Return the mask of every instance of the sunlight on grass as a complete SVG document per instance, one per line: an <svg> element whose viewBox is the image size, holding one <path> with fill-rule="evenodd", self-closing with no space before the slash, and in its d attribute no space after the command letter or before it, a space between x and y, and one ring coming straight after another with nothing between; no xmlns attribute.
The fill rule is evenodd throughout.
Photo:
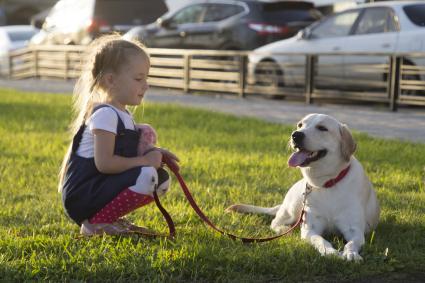
<svg viewBox="0 0 425 283"><path fill-rule="evenodd" d="M425 269L425 194L424 181L425 145L371 138L361 133L354 134L359 144L358 159L362 162L376 189L382 208L381 222L373 237L368 235L362 254L365 262L356 264L348 263L335 258L323 258L307 244L299 240L299 231L288 237L268 243L247 245L232 241L215 233L204 225L191 209L175 181L163 204L177 223L177 240L109 237L96 237L92 239L77 239L78 227L69 221L63 213L60 196L56 190L58 169L69 140L66 132L70 117L70 96L64 95L22 93L9 90L0 90L0 281L48 280L53 281L173 281L235 281L289 281L351 280L367 276L385 274L391 271L418 272ZM135 111L136 121L152 124L158 131L160 144L178 154L181 160L182 172L198 203L211 219L226 230L245 236L272 236L269 226L271 218L266 216L224 214L224 208L236 201L271 206L280 202L288 188L301 176L298 171L287 167L286 162L288 157L287 142L292 127L193 109L161 104L145 104L143 116L141 107ZM153 204L129 215L135 222L159 231L166 231L166 225L159 211ZM342 238L334 237L331 241L338 247L343 247Z"/></svg>

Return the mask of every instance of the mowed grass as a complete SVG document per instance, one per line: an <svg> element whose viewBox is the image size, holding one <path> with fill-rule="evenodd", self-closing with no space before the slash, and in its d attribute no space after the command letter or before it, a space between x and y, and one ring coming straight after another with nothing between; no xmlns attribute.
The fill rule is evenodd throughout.
<svg viewBox="0 0 425 283"><path fill-rule="evenodd" d="M373 237L368 235L362 253L364 261L359 263L349 263L334 257L322 257L308 244L300 240L298 230L288 237L262 244L243 244L221 236L205 226L190 207L176 181L162 202L176 222L178 235L175 240L101 236L88 239L77 239L79 228L65 216L61 204L61 198L57 191L57 172L68 143L67 129L70 119L71 99L68 95L24 93L2 89L0 96L0 281L17 282L32 280L106 282L132 281L155 282L297 282L335 282L384 277L392 278L398 274L413 274L416 278L425 268L425 193L424 182L425 144L417 144L371 138L364 134L353 133L358 142L357 156L364 166L377 191L382 210L380 223ZM229 231L246 236L267 236L273 234L269 227L271 217L254 215L225 214L224 209L230 204L241 202L270 206L280 203L289 187L301 176L298 170L287 168L286 161L290 153L286 144L293 125L286 126L193 109L161 104L148 104L135 110L136 121L151 123L157 129L161 146L168 148L177 153L181 160L181 170L198 203L209 217L218 225ZM166 223L153 203L129 215L130 219L141 225L163 232L167 231ZM341 238L333 237L331 242L340 249L344 244Z"/></svg>

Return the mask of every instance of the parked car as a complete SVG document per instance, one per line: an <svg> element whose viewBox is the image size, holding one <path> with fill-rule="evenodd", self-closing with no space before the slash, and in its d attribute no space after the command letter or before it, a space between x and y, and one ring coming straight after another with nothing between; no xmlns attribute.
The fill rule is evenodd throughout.
<svg viewBox="0 0 425 283"><path fill-rule="evenodd" d="M136 38L142 41L147 47L164 48L206 49L233 50L250 50L274 41L290 37L297 33L300 29L305 27L321 17L320 12L314 8L313 3L298 1L287 1L267 2L248 0L225 1L221 0L209 0L187 5L176 11L168 13L152 24L133 28L124 36L130 38Z"/></svg>
<svg viewBox="0 0 425 283"><path fill-rule="evenodd" d="M54 5L58 0L0 0L0 6L4 9L6 16L7 20L6 25L25 25L30 24L30 18L41 11L50 7Z"/></svg>
<svg viewBox="0 0 425 283"><path fill-rule="evenodd" d="M266 77L270 72L282 78L276 80L262 81L263 84L294 86L302 86L304 82L304 68L283 68L287 63L304 65L305 56L270 54L279 52L286 53L325 53L366 52L370 53L379 52L397 53L402 52L425 52L425 1L389 1L364 4L329 16L300 31L297 36L269 44L255 50L256 53L249 57L249 78L248 83L258 83L261 77ZM381 56L345 56L319 56L319 64L329 66L318 70L319 74L331 77L337 82L342 82L348 87L353 79L376 80L381 81L386 80L387 74L378 71L360 72L353 72L349 65L355 63L388 64L388 58ZM275 67L267 71L261 70L259 62L268 62ZM422 64L424 61L416 61L411 58L406 58L405 63L411 65ZM420 76L416 74L411 79L420 80Z"/></svg>
<svg viewBox="0 0 425 283"><path fill-rule="evenodd" d="M25 47L28 43L31 37L39 31L38 29L30 25L16 25L14 26L4 26L0 27L0 75L4 75L8 74L9 66L9 52L18 49Z"/></svg>
<svg viewBox="0 0 425 283"><path fill-rule="evenodd" d="M59 0L49 13L42 27L42 31L31 40L31 44L88 44L95 38L104 33L119 32L123 33L127 31L132 27L136 25L147 24L152 22L169 10L163 0Z"/></svg>

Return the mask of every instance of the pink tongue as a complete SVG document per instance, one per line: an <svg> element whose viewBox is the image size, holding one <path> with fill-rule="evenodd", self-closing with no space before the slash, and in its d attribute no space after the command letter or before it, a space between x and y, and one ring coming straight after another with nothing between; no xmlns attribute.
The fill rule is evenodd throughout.
<svg viewBox="0 0 425 283"><path fill-rule="evenodd" d="M308 157L310 153L310 152L302 150L296 152L294 152L290 157L288 161L288 165L291 167L293 167L300 166Z"/></svg>

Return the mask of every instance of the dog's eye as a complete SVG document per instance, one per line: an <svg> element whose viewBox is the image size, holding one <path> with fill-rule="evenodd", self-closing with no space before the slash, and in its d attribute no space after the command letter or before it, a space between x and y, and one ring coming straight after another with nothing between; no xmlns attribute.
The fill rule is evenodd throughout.
<svg viewBox="0 0 425 283"><path fill-rule="evenodd" d="M326 127L319 125L316 127L319 131L328 131L328 129Z"/></svg>
<svg viewBox="0 0 425 283"><path fill-rule="evenodd" d="M303 124L301 122L297 124L297 128L301 128Z"/></svg>

